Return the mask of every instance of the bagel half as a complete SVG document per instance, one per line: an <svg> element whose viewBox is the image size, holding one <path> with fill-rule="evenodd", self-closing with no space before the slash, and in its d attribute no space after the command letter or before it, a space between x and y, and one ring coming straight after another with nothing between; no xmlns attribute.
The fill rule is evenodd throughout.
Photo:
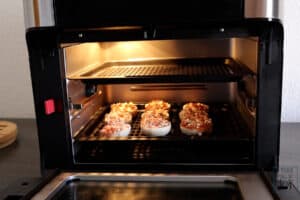
<svg viewBox="0 0 300 200"><path fill-rule="evenodd" d="M169 123L169 125L162 127L157 127L151 128L141 127L142 134L143 133L147 135L158 137L165 136L170 132L171 128L171 123Z"/></svg>

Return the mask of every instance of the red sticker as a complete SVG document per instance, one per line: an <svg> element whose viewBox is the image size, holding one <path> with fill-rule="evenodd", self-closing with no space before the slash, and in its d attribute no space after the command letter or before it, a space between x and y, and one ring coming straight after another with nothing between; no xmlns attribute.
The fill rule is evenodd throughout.
<svg viewBox="0 0 300 200"><path fill-rule="evenodd" d="M55 112L55 104L53 99L49 99L44 102L45 112L46 115L49 115Z"/></svg>

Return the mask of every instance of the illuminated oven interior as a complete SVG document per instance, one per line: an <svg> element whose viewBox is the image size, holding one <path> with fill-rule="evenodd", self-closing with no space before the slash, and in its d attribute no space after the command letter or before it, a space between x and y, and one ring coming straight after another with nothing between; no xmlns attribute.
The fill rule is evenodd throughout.
<svg viewBox="0 0 300 200"><path fill-rule="evenodd" d="M215 163L235 163L246 164L254 161L254 150L256 122L256 99L258 63L258 38L254 37L246 38L202 39L137 41L121 42L99 42L76 44L63 44L64 64L66 75L67 95L69 102L70 133L73 139L73 150L75 162L80 163L165 163L196 163L200 164ZM110 110L110 105L119 102L134 102L138 108L138 114L132 119L130 134L125 137L104 137L100 133L101 128L105 125L103 118ZM140 117L144 110L144 105L152 100L162 100L170 103L169 118L172 126L170 131L167 135L158 137L145 134L140 130ZM199 102L207 104L209 108L208 114L212 121L212 131L208 133L189 135L181 133L179 114L184 104L189 102Z"/></svg>

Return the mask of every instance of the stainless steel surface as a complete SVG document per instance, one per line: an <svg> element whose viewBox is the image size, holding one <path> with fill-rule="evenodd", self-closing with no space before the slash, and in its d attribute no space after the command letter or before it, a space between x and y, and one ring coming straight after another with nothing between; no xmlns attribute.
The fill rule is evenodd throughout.
<svg viewBox="0 0 300 200"><path fill-rule="evenodd" d="M231 55L235 60L240 62L246 65L252 72L257 73L258 69L257 70L258 60L258 38L252 37L254 38L234 38L230 41L232 42L231 47Z"/></svg>
<svg viewBox="0 0 300 200"><path fill-rule="evenodd" d="M242 81L243 81L245 87L245 91L248 97L252 98L256 98L257 96L257 76L255 75L247 75L249 76L245 76Z"/></svg>
<svg viewBox="0 0 300 200"><path fill-rule="evenodd" d="M240 114L240 115L244 120L246 122L247 126L252 134L254 136L255 136L256 130L256 109L254 108L249 108L248 104L247 103L243 97L244 97L243 92L240 92L239 95L236 96L236 105L237 109Z"/></svg>
<svg viewBox="0 0 300 200"><path fill-rule="evenodd" d="M79 76L97 67L106 62L127 61L158 60L160 59L183 58L197 58L220 57L231 57L231 43L230 39L192 39L190 40L168 40L146 41L115 42L92 43L88 43L77 45L75 45L64 48L65 62L66 73L68 78L80 77Z"/></svg>
<svg viewBox="0 0 300 200"><path fill-rule="evenodd" d="M163 40L141 41L119 42L107 42L101 43L101 46L105 52L105 61L133 60L147 59L182 58L214 57L225 57L230 55L230 39L183 39L179 40Z"/></svg>
<svg viewBox="0 0 300 200"><path fill-rule="evenodd" d="M244 2L245 8L244 7L245 14L245 18L262 18L275 19L273 18L279 19L279 9L281 1L282 0L245 0L245 4Z"/></svg>
<svg viewBox="0 0 300 200"><path fill-rule="evenodd" d="M88 106L89 102L94 98L100 98L99 101L103 103L104 99L104 95L103 93L104 87L100 85L97 86L97 90L94 95L87 97L86 94L86 85L80 81L78 80L67 80L67 92L69 99L72 103L73 104L82 104L83 108L84 107Z"/></svg>
<svg viewBox="0 0 300 200"><path fill-rule="evenodd" d="M25 28L38 27L51 26L55 26L54 15L53 0L23 0L25 17ZM279 18L279 8L281 4L281 0L245 0L244 6L245 16L247 18L269 18L267 19Z"/></svg>
<svg viewBox="0 0 300 200"><path fill-rule="evenodd" d="M76 135L86 124L92 117L93 119L94 114L99 108L100 106L98 100L97 102L97 98L94 98L90 105L83 108L83 109L70 112L71 132L72 136L76 136Z"/></svg>
<svg viewBox="0 0 300 200"><path fill-rule="evenodd" d="M253 72L257 72L257 45L258 41L256 37L250 38L206 39L178 40L144 41L124 42L87 43L79 44L63 44L64 58L64 66L68 78L78 77L78 79L83 79L82 74L93 69L106 62L124 61L125 60L134 61L172 58L223 57L232 57L238 61L249 66ZM99 85L98 88L102 93L94 102L93 107L85 107L79 110L72 110L70 113L70 122L73 137L85 125L93 114L101 105L118 102L127 101L132 101L138 103L144 103L154 99L163 99L167 101L176 103L192 101L211 102L237 102L237 83L229 83L179 84L123 84ZM67 91L71 104L80 104L85 97L85 85L79 80L77 81L68 79L67 82Z"/></svg>
<svg viewBox="0 0 300 200"><path fill-rule="evenodd" d="M233 82L227 83L207 83L195 85L196 84L185 84L181 83L177 84L176 83L172 84L168 83L168 84L114 84L105 86L107 95L107 102L112 103L118 101L131 101L140 103L144 103L154 99L162 99L166 101L176 103L192 101L211 102L233 102L236 95L237 88L237 84Z"/></svg>
<svg viewBox="0 0 300 200"><path fill-rule="evenodd" d="M104 63L104 58L105 52L101 46L100 43L84 43L82 44L73 44L70 46L65 47L63 51L64 55L64 62L66 75L69 76L80 74L88 70L95 68Z"/></svg>
<svg viewBox="0 0 300 200"><path fill-rule="evenodd" d="M87 43L68 46L63 49L64 53L64 59L66 75L69 78L76 79L83 79L80 75L90 71L98 67L107 62L126 61L132 61L155 60L181 58L192 58L231 57L248 66L253 72L257 72L257 61L258 39L254 37L249 38L240 38L218 39L203 39L181 40L140 41L124 42Z"/></svg>
<svg viewBox="0 0 300 200"><path fill-rule="evenodd" d="M272 200L273 198L271 194L261 178L257 173L245 173L203 174L192 174L188 175L176 174L162 174L140 173L61 173L48 184L39 192L31 199L35 200L46 199L51 197L68 181L77 179L91 181L119 181L142 182L186 182L184 183L219 182L230 181L237 182L241 191L242 195L245 200Z"/></svg>
<svg viewBox="0 0 300 200"><path fill-rule="evenodd" d="M36 27L40 27L53 26L55 25L54 16L53 0L23 0L24 13L25 23L25 27L26 29Z"/></svg>
<svg viewBox="0 0 300 200"><path fill-rule="evenodd" d="M99 108L101 106L104 104L104 100L105 98L103 92L103 86L97 86L97 92L93 95L89 97L85 97L85 86L81 81L73 80L67 80L67 93L69 101L69 104L73 105L81 105L81 109L75 109L71 106L69 110L69 117L71 128L70 126L72 136L75 136L78 131L93 117L93 115Z"/></svg>
<svg viewBox="0 0 300 200"><path fill-rule="evenodd" d="M237 101L237 83L233 82L219 83L205 83L201 84L189 83L174 83L152 84L120 84L98 85L98 89L96 94L90 97L85 97L85 86L80 80L67 80L67 93L69 100L69 104L81 105L81 109L69 109L69 114L71 135L74 137L84 128L89 120L94 118L94 114L98 111L100 107L113 103L120 102L126 102L130 101L143 104L154 99L162 99L171 103L182 103L192 101L208 102L212 103L217 102L229 102L233 103Z"/></svg>

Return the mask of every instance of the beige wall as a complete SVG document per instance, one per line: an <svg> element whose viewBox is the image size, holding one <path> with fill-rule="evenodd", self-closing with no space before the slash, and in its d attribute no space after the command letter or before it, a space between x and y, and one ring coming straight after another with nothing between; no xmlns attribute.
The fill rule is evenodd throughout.
<svg viewBox="0 0 300 200"><path fill-rule="evenodd" d="M25 38L25 31L23 13L23 0L0 0L0 118L30 118L35 117L33 106L33 100L30 77L29 68Z"/></svg>

